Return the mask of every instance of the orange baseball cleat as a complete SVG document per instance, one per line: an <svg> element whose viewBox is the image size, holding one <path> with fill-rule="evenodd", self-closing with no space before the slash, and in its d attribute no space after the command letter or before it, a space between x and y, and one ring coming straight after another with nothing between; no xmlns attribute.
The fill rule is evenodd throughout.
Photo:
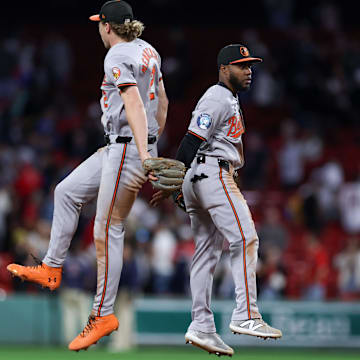
<svg viewBox="0 0 360 360"><path fill-rule="evenodd" d="M90 316L87 324L84 329L68 346L69 350L77 351L82 350L86 350L90 346L97 343L98 340L105 336L110 335L114 331L118 329L119 323L117 319L114 314L103 316L98 317Z"/></svg>
<svg viewBox="0 0 360 360"><path fill-rule="evenodd" d="M16 264L11 264L7 266L7 270L14 276L16 276L24 280L32 282L39 284L43 287L47 287L51 290L55 290L60 286L62 277L62 267L57 268L51 267L39 261L39 264L36 266L24 266Z"/></svg>

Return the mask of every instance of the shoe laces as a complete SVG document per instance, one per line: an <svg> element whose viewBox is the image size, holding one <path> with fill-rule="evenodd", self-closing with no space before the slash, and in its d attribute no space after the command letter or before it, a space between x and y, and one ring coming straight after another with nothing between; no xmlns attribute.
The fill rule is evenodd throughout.
<svg viewBox="0 0 360 360"><path fill-rule="evenodd" d="M85 337L95 326L96 321L96 317L94 316L89 316L87 324L84 329L81 333L80 335L83 337Z"/></svg>
<svg viewBox="0 0 360 360"><path fill-rule="evenodd" d="M36 270L39 266L42 267L42 261L35 256L31 253L30 254L32 257L34 261L37 265L35 266L30 266L31 269Z"/></svg>

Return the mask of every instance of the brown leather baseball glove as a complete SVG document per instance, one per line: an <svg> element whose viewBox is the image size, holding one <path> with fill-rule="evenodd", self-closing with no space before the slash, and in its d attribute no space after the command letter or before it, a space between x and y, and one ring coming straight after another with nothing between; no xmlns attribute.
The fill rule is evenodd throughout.
<svg viewBox="0 0 360 360"><path fill-rule="evenodd" d="M168 158L158 157L156 158L152 158L146 159L143 163L143 168L146 175L151 172L158 180L154 181L152 180L150 181L155 189L167 191L171 192L176 190L181 189L183 181L186 171L185 165L180 161Z"/></svg>

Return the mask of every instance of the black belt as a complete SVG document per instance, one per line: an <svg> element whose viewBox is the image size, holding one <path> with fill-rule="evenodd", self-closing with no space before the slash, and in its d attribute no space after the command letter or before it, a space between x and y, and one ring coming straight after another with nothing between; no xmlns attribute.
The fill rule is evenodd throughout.
<svg viewBox="0 0 360 360"><path fill-rule="evenodd" d="M217 159L219 166L228 172L230 171L230 162L226 160L222 159ZM204 155L199 155L197 158L197 162L198 164L207 162L206 161L206 156Z"/></svg>
<svg viewBox="0 0 360 360"><path fill-rule="evenodd" d="M118 136L115 140L116 143L129 143L132 139L132 137L130 137ZM148 138L148 144L153 144L157 141L157 137L152 135L151 134ZM105 133L104 138L107 145L108 145L111 143L110 140L110 136L106 134Z"/></svg>

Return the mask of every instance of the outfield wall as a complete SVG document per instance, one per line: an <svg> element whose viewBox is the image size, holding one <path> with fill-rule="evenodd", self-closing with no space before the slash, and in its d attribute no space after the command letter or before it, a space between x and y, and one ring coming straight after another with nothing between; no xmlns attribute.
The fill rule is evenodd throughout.
<svg viewBox="0 0 360 360"><path fill-rule="evenodd" d="M233 306L233 301L213 301L213 308L218 332L229 345L304 347L360 347L360 303L320 302L259 302L259 307L265 320L274 326L281 329L284 335L282 339L277 341L263 341L257 338L233 335L228 328ZM32 295L18 295L0 299L0 344L59 344L63 343L61 320L61 309L59 298L55 295L38 296ZM190 300L160 299L145 299L135 300L136 318L136 336L138 344L184 344L184 334L190 321Z"/></svg>

